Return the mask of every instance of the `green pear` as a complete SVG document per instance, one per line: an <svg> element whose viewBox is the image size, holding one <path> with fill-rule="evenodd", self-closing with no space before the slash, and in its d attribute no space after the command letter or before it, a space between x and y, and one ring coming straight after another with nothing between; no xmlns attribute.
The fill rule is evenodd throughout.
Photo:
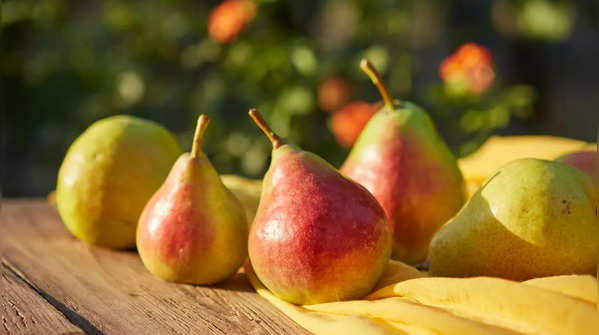
<svg viewBox="0 0 599 335"><path fill-rule="evenodd" d="M567 274L594 274L599 256L599 221L597 216L598 194L590 177L575 168L559 162L528 158L509 163L494 173L456 216L440 229L431 242L429 268L433 276L496 276L516 280L523 280L537 277Z"/></svg>
<svg viewBox="0 0 599 335"><path fill-rule="evenodd" d="M462 176L455 158L437 131L428 114L419 107L409 102L400 102L392 99L379 74L367 60L362 60L361 67L370 77L381 93L385 104L370 120L365 127L340 170L344 174L362 185L370 191L382 206L390 221L393 238L393 258L412 264L419 264L425 260L431 238L441 225L456 214L463 205L465 196Z"/></svg>
<svg viewBox="0 0 599 335"><path fill-rule="evenodd" d="M56 194L56 201L59 212L66 226L73 235L88 243L113 248L127 248L135 246L135 240L137 221L146 203L165 179L173 163L181 152L180 148L175 137L163 127L156 123L131 116L119 115L100 120L93 124L73 142L59 170Z"/></svg>
<svg viewBox="0 0 599 335"><path fill-rule="evenodd" d="M262 189L262 180L258 179L249 179L241 176L230 174L222 174L220 177L223 184L239 199L245 210L248 224L252 223L258 208Z"/></svg>

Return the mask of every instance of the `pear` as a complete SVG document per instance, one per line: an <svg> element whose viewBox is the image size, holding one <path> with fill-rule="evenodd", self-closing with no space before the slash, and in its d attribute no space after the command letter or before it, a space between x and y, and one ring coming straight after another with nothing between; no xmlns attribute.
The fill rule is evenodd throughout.
<svg viewBox="0 0 599 335"><path fill-rule="evenodd" d="M59 170L55 199L61 218L70 232L80 239L90 244L113 248L129 248L135 246L135 234L138 220L144 206L166 177L171 166L181 151L176 139L163 127L156 123L131 116L119 115L97 121L76 139L69 149Z"/></svg>
<svg viewBox="0 0 599 335"><path fill-rule="evenodd" d="M383 210L372 195L363 187L340 174L333 166L313 153L307 152L279 137L272 131L256 110L251 110L250 115L271 140L273 148L271 165L263 180L263 189L258 210L250 231L248 246L251 264L259 280L278 297L289 302L299 304L311 304L361 298L370 292L381 276L389 261L391 250L391 237L388 223Z"/></svg>
<svg viewBox="0 0 599 335"><path fill-rule="evenodd" d="M438 228L457 213L464 201L464 192L463 179L455 158L437 132L429 116L419 107L408 102L393 101L379 74L367 60L362 60L360 66L370 77L381 93L385 104L371 119L365 127L340 170L343 174L363 185L369 190L383 207L390 221L393 238L393 258L412 264L418 264L425 260L430 240Z"/></svg>
<svg viewBox="0 0 599 335"><path fill-rule="evenodd" d="M507 164L494 173L469 201L465 207L437 233L431 243L430 256L430 273L435 276L494 276L517 280L523 280L538 277L567 274L594 274L599 256L599 220L597 216L598 195L591 178L576 168L558 162L535 159L520 159Z"/></svg>
<svg viewBox="0 0 599 335"><path fill-rule="evenodd" d="M215 169L200 148L202 138L209 121L207 116L201 115L198 121L191 153L183 153L172 168L165 182L146 205L140 218L137 233L137 249L146 268L154 275L168 281L196 284L211 284L225 280L234 274L247 257L247 243L248 229L244 210L240 202L222 183Z"/></svg>
<svg viewBox="0 0 599 335"><path fill-rule="evenodd" d="M241 176L230 174L224 174L219 177L223 183L240 201L245 210L248 224L251 224L255 216L259 204L262 187L262 179L249 179Z"/></svg>

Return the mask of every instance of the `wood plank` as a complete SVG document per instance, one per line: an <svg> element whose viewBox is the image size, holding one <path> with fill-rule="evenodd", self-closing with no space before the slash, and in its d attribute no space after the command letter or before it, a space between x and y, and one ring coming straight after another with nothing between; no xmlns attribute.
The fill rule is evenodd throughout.
<svg viewBox="0 0 599 335"><path fill-rule="evenodd" d="M80 317L74 323L89 333L174 334L178 333L225 334L307 334L306 330L296 324L254 292L243 273L220 285L208 287L167 283L152 276L143 266L135 251L115 251L89 246L73 238L62 224L56 210L44 201L4 201L0 215L0 254L6 266L23 278L34 288L49 295L75 316Z"/></svg>
<svg viewBox="0 0 599 335"><path fill-rule="evenodd" d="M0 314L2 325L0 328L0 334L85 334L82 330L69 322L63 315L34 290L30 287L5 265L0 264Z"/></svg>

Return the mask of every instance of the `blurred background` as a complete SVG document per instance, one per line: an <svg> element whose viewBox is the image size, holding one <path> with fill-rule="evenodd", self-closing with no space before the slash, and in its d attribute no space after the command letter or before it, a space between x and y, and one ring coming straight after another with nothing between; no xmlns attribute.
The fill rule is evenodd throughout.
<svg viewBox="0 0 599 335"><path fill-rule="evenodd" d="M550 134L594 141L599 119L599 0L560 1L542 0L447 1L335 0L314 1L238 0L214 1L170 0L2 0L2 23L0 65L4 116L3 196L44 196L55 187L58 168L71 142L94 121L115 114L131 114L159 122L175 133L184 149L189 149L197 115L207 113L213 120L207 132L203 148L219 171L260 178L269 165L270 143L247 116L247 109L256 106L279 134L339 166L362 127L376 109L380 94L358 67L360 58L367 56L382 73L394 97L415 102L427 110L456 155L467 155L492 134Z"/></svg>

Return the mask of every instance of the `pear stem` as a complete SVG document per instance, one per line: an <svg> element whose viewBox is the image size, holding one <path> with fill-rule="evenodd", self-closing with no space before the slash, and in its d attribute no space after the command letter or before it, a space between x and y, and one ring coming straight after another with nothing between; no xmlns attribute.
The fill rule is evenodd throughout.
<svg viewBox="0 0 599 335"><path fill-rule="evenodd" d="M201 114L198 119L193 141L191 155L193 158L197 158L201 151L201 145L204 133L210 121L210 118L204 114Z"/></svg>
<svg viewBox="0 0 599 335"><path fill-rule="evenodd" d="M388 89L380 74L379 73L369 60L365 59L361 59L360 66L361 70L366 73L378 89L386 106L392 109L394 107L393 100L389 93Z"/></svg>
<svg viewBox="0 0 599 335"><path fill-rule="evenodd" d="M272 130L268 124L263 118L261 114L260 114L256 108L251 108L248 113L261 130L265 133L270 140L272 144L274 149L278 148L282 145L284 141Z"/></svg>

